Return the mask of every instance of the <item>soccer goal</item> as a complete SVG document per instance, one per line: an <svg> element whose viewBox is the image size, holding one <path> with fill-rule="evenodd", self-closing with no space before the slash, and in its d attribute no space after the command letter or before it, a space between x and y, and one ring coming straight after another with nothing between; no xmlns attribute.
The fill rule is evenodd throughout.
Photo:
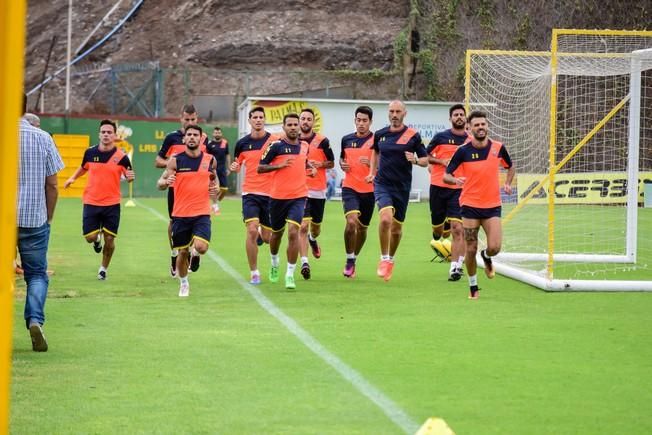
<svg viewBox="0 0 652 435"><path fill-rule="evenodd" d="M652 31L605 31L554 29L552 36L551 50L544 52L481 50L467 50L466 75L466 101L468 110L480 109L488 113L491 137L505 143L517 170L516 194L503 198L503 250L496 260L496 271L545 290L652 291L652 209L642 208L644 185L652 182Z"/></svg>

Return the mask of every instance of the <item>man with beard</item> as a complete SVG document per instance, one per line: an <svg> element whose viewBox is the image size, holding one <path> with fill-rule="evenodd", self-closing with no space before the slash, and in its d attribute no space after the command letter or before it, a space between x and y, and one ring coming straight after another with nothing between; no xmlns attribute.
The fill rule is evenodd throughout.
<svg viewBox="0 0 652 435"><path fill-rule="evenodd" d="M394 265L394 257L402 236L402 226L405 219L411 186L412 178L412 165L426 167L428 163L427 154L420 135L417 131L404 125L404 121L407 111L403 102L396 100L389 103L389 114L390 126L384 128L375 132L370 169L366 179L368 183L374 182L374 190L375 200L379 210L379 233L381 252L381 259L377 269L377 275L387 281L391 278Z"/></svg>
<svg viewBox="0 0 652 435"><path fill-rule="evenodd" d="M327 185L327 169L334 168L334 155L330 146L329 139L322 135L313 131L315 116L313 109L307 108L300 112L300 140L307 142L309 146L308 159L310 163L317 171L316 176L308 178L308 195L299 235L300 240L301 274L307 281L311 276L311 271L308 259L308 246L310 245L313 256L318 259L321 255L321 249L317 241L320 234L325 208Z"/></svg>
<svg viewBox="0 0 652 435"><path fill-rule="evenodd" d="M476 260L479 227L482 227L486 235L487 247L480 253L484 263L486 276L490 279L494 277L495 273L491 257L497 255L501 248L502 237L501 216L501 203L499 181L499 166L508 170L503 188L508 195L512 192L511 184L515 175L515 169L504 145L488 138L488 126L486 113L479 111L474 111L469 114L468 121L472 141L458 148L447 167L444 180L447 184L461 186L460 204L466 249L465 259L470 287L470 299L478 299L477 267ZM457 175L457 169L461 169L461 175Z"/></svg>
<svg viewBox="0 0 652 435"><path fill-rule="evenodd" d="M264 153L257 169L259 173L273 173L270 190L270 219L272 227L272 234L270 240L271 266L269 277L270 282L278 282L279 258L278 252L286 224L288 228L287 269L285 279L285 285L288 290L296 288L294 273L299 252L299 230L305 209L308 192L308 188L306 176L315 176L317 170L308 163L308 155L309 143L299 140L299 115L292 113L284 115L283 124L284 138L271 144Z"/></svg>
<svg viewBox="0 0 652 435"><path fill-rule="evenodd" d="M210 199L216 198L219 192L219 186L216 173L216 163L214 157L200 149L200 144L203 134L201 127L194 125L187 125L184 132L185 151L171 157L168 161L166 169L156 184L161 191L174 185L174 207L172 211L172 231L173 249L178 251L177 262L176 266L180 282L179 297L188 297L190 290L188 278L188 268L194 272L198 270L200 263L200 255L206 253L211 238Z"/></svg>
<svg viewBox="0 0 652 435"><path fill-rule="evenodd" d="M160 150L155 159L155 166L158 168L166 168L170 158L176 154L184 152L186 148L184 141L185 128L190 125L196 125L198 121L198 115L195 106L191 104L188 104L183 106L180 118L181 125L181 129L175 131L168 134L164 140ZM168 188L168 212L170 219L168 227L168 236L171 249L171 262L170 273L172 277L176 277L177 270L176 269L178 251L173 248L172 233L172 211L174 207L174 194L173 187ZM200 144L200 151L204 152L207 139L206 135L202 133Z"/></svg>
<svg viewBox="0 0 652 435"><path fill-rule="evenodd" d="M451 128L438 133L432 139L427 149L428 155L428 161L431 166L431 181L429 198L433 240L437 241L448 236L449 231L452 235L451 264L449 274L449 281L456 281L460 279L463 273L464 251L465 250L459 202L460 187L444 183L443 178L446 167L457 148L467 142L468 138L466 131L466 112L463 104L455 104L449 110L449 119L451 123Z"/></svg>

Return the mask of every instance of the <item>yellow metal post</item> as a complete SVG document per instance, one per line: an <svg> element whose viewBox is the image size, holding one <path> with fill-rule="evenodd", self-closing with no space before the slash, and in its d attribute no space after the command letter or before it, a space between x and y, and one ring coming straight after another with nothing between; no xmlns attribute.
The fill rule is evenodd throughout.
<svg viewBox="0 0 652 435"><path fill-rule="evenodd" d="M467 49L466 53L465 70L465 109L467 116L470 111L470 104L471 104L470 100L471 88L470 90L471 84L471 72L472 50Z"/></svg>
<svg viewBox="0 0 652 435"><path fill-rule="evenodd" d="M12 325L14 306L14 276L13 261L15 257L16 235L16 202L18 145L19 141L18 130L18 121L21 114L23 81L25 24L26 5L24 0L1 0L0 7L3 12L0 16L0 87L0 101L3 107L0 111L0 141L3 151L3 156L0 160L0 232L2 239L0 246L0 433L9 433L9 388L11 372Z"/></svg>

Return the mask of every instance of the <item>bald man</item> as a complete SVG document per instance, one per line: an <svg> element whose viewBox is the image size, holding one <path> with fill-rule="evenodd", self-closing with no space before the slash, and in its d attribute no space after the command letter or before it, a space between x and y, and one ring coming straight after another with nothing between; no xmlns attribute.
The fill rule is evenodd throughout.
<svg viewBox="0 0 652 435"><path fill-rule="evenodd" d="M374 181L374 194L379 213L379 233L381 252L381 259L377 269L377 275L387 281L391 278L394 265L394 257L402 236L402 226L405 219L412 179L412 165L426 167L428 163L427 153L420 134L415 130L406 126L404 122L407 111L404 103L398 100L389 103L388 112L390 125L375 132L371 158L370 171L365 180L370 183Z"/></svg>

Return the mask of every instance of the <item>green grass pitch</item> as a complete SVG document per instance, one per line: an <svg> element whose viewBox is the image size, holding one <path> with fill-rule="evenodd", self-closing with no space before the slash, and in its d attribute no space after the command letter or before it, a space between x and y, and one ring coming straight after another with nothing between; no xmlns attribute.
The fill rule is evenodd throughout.
<svg viewBox="0 0 652 435"><path fill-rule="evenodd" d="M447 281L448 264L431 263L429 216L426 203L410 205L393 279L388 284L374 276L378 258L377 215L373 219L367 243L358 262L356 279L342 278L344 221L340 203L329 201L321 239L323 257L312 260L313 279L306 282L297 274L297 291L286 291L282 284L263 283L257 290L270 305L264 308L241 283L248 278L239 200L224 200L221 216L213 218L212 255L203 257L200 270L190 276L191 297L178 298L178 282L168 276L169 258L165 222L148 208L165 215L165 199L147 199L134 208L124 208L116 253L105 283L95 279L100 258L81 237L81 201L60 200L53 228L49 259L54 272L47 304L45 330L51 350L42 354L33 352L22 318L24 283L16 280L10 433L67 433L380 434L409 433L431 416L443 417L457 434L641 434L652 433L652 295L643 293L547 293L502 277L489 281L480 273L480 300L468 301L466 277L454 284ZM275 309L365 382L351 383L335 366L313 351L269 311ZM391 419L386 405L373 400L376 391L404 416ZM268 249L260 250L261 271L265 279L269 263ZM226 262L228 273L214 260Z"/></svg>

